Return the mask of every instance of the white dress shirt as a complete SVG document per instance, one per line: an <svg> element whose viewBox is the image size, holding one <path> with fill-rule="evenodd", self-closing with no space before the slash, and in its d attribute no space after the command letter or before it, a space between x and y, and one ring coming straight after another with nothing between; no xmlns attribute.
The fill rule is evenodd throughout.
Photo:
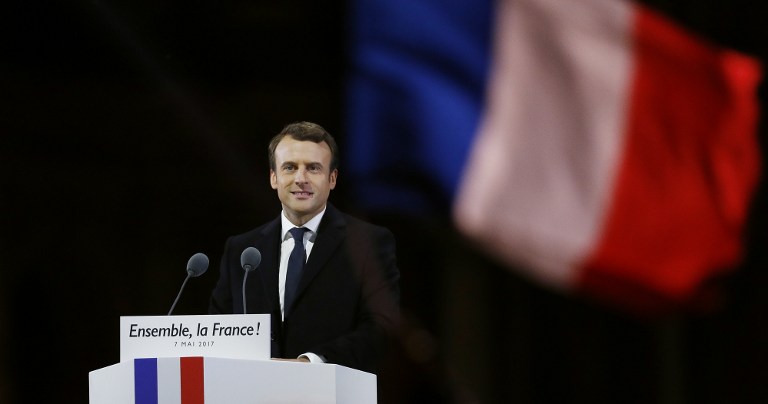
<svg viewBox="0 0 768 404"><path fill-rule="evenodd" d="M295 244L294 240L289 231L295 227L303 227L307 229L303 237L306 254L306 259L308 260L316 238L319 225L326 210L322 211L302 226L297 226L288 219L283 211L281 215L281 241L279 271L279 297L281 309L281 314L283 321L285 316L284 309L284 296L288 261ZM318 355L309 352L299 356L308 358L311 363L324 363L325 361Z"/></svg>

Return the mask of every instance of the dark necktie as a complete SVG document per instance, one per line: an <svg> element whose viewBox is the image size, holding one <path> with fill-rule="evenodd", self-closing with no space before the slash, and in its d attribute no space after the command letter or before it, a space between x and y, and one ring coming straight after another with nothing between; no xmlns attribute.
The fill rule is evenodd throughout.
<svg viewBox="0 0 768 404"><path fill-rule="evenodd" d="M294 240L295 245L289 257L287 268L284 297L284 317L287 317L290 312L293 303L296 296L297 289L304 267L306 260L305 250L303 241L304 233L309 229L303 228L294 228L289 231Z"/></svg>

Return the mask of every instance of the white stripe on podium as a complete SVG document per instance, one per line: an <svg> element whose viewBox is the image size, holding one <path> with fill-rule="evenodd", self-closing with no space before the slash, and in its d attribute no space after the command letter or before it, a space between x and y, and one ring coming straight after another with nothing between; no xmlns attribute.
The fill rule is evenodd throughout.
<svg viewBox="0 0 768 404"><path fill-rule="evenodd" d="M179 358L157 358L158 376L158 404L181 404L181 383L180 362Z"/></svg>

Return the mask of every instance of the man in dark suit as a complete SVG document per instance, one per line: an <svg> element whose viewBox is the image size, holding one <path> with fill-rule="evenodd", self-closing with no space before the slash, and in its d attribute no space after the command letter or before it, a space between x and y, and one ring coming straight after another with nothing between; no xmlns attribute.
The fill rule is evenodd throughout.
<svg viewBox="0 0 768 404"><path fill-rule="evenodd" d="M278 358L294 358L299 361L334 363L375 373L377 363L384 353L398 323L399 273L396 263L394 236L388 230L351 217L339 211L327 202L331 190L335 189L338 172L338 149L333 138L321 126L308 122L289 124L269 143L270 185L276 190L283 209L279 218L246 233L228 238L221 263L219 281L212 293L209 310L211 314L243 313L242 282L244 272L240 265L240 256L245 248L253 246L262 253L262 263L248 278L246 294L247 313L270 313L272 320L272 356Z"/></svg>

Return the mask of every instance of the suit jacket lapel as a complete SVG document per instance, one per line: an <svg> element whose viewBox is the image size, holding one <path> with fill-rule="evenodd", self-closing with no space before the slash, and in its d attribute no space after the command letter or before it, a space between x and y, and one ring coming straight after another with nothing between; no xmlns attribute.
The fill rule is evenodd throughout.
<svg viewBox="0 0 768 404"><path fill-rule="evenodd" d="M255 242L255 247L259 249L262 253L262 261L260 267L254 272L257 272L265 286L264 291L258 291L258 293L265 293L273 312L280 311L279 295L278 291L279 273L280 241L280 235L281 229L280 218L278 217L263 229L260 239Z"/></svg>
<svg viewBox="0 0 768 404"><path fill-rule="evenodd" d="M345 220L339 211L335 209L332 205L328 204L323 218L318 229L317 236L297 289L296 298L298 300L303 292L328 261L338 247L343 241L345 237Z"/></svg>

